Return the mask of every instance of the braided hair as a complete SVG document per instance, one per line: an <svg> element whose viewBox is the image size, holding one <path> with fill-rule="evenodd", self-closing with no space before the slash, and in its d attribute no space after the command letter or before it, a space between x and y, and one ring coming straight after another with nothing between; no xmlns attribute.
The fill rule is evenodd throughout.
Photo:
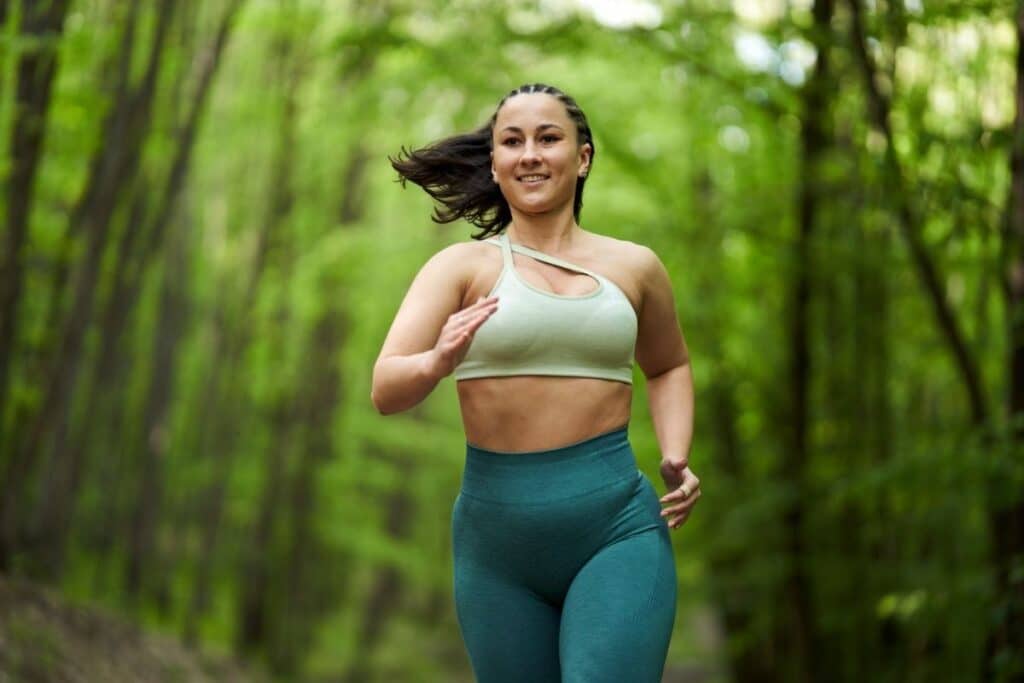
<svg viewBox="0 0 1024 683"><path fill-rule="evenodd" d="M419 185L437 202L432 219L438 223L449 223L463 218L483 230L472 237L480 240L500 232L512 221L511 211L499 187L491 178L491 158L493 131L498 112L507 100L517 95L538 93L551 95L561 102L571 120L576 124L578 145L590 144L592 166L594 151L594 141L585 115L574 99L559 89L546 84L534 83L520 86L503 96L487 123L474 131L446 138L420 149L408 150L403 146L397 157L388 157L404 188L407 180ZM579 220L586 176L577 179L573 210L575 218Z"/></svg>

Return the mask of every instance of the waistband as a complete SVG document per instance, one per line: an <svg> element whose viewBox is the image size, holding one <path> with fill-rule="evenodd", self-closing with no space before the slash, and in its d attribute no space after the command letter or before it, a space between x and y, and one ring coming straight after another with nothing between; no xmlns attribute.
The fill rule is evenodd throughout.
<svg viewBox="0 0 1024 683"><path fill-rule="evenodd" d="M627 425L560 448L521 452L506 452L489 450L467 443L466 456L461 492L467 496L493 502L516 503L542 503L583 495L626 479L635 479L638 475L637 463L629 440Z"/></svg>

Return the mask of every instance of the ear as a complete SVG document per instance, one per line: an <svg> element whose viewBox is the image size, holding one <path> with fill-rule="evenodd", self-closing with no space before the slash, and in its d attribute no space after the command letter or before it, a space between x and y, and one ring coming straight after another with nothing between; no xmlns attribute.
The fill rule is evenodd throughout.
<svg viewBox="0 0 1024 683"><path fill-rule="evenodd" d="M591 143L585 143L580 147L579 158L579 162L580 164L578 172L578 176L582 178L586 176L589 172L592 149Z"/></svg>

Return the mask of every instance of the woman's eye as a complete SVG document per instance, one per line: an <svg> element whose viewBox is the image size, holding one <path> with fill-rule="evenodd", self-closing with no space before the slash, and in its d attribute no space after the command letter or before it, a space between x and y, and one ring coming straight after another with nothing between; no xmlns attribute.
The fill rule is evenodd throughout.
<svg viewBox="0 0 1024 683"><path fill-rule="evenodd" d="M553 135L544 135L546 136L542 136L541 141L544 142L555 142L559 139L557 136Z"/></svg>
<svg viewBox="0 0 1024 683"><path fill-rule="evenodd" d="M503 143L504 145L509 146L513 146L517 144L518 144L518 140L513 138L509 138L511 139L506 139Z"/></svg>

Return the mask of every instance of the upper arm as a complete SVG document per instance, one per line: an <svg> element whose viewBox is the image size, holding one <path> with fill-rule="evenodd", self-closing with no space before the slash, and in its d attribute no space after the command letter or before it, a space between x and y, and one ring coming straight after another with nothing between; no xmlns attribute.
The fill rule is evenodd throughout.
<svg viewBox="0 0 1024 683"><path fill-rule="evenodd" d="M672 287L668 272L655 252L647 247L640 247L639 268L642 297L640 307L635 358L646 377L652 377L688 362L689 356L678 320Z"/></svg>
<svg viewBox="0 0 1024 683"><path fill-rule="evenodd" d="M429 350L435 345L441 330L448 317L460 309L465 290L469 281L466 254L466 243L456 243L445 248L434 255L424 264L411 283L388 332L377 360L396 355L409 355Z"/></svg>

